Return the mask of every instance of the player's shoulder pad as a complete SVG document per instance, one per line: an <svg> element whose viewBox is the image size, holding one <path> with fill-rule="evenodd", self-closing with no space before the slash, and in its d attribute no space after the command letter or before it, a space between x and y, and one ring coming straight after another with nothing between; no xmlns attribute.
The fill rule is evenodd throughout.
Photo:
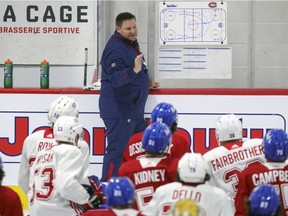
<svg viewBox="0 0 288 216"><path fill-rule="evenodd" d="M242 147L247 147L257 145L262 145L263 139L258 138L254 138L252 139L248 139L244 140Z"/></svg>
<svg viewBox="0 0 288 216"><path fill-rule="evenodd" d="M219 156L228 152L228 151L225 147L221 146L218 146L210 150L204 154L203 155L204 158L208 160L214 158L218 157Z"/></svg>

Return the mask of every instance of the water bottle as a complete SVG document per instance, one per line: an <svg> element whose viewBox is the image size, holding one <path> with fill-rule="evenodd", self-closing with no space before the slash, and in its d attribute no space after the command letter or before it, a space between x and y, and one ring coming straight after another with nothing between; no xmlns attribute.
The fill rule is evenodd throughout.
<svg viewBox="0 0 288 216"><path fill-rule="evenodd" d="M13 62L9 59L4 62L4 88L12 88L13 86Z"/></svg>
<svg viewBox="0 0 288 216"><path fill-rule="evenodd" d="M44 59L41 63L40 74L40 87L44 89L47 88L49 88L49 62L45 60Z"/></svg>

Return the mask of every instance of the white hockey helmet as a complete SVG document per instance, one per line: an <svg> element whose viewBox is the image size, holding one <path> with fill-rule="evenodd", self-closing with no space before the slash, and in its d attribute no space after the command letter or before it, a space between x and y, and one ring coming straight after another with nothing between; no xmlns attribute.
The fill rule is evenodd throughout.
<svg viewBox="0 0 288 216"><path fill-rule="evenodd" d="M79 106L77 102L70 96L63 95L63 96L58 97L56 100L51 103L48 113L48 119L51 124L55 123L57 119L61 116L71 116L78 117L79 111Z"/></svg>
<svg viewBox="0 0 288 216"><path fill-rule="evenodd" d="M233 114L229 114L227 115L222 115L218 120L216 124L216 137L219 142L233 140L242 139L242 124L240 120Z"/></svg>
<svg viewBox="0 0 288 216"><path fill-rule="evenodd" d="M206 175L208 172L208 164L200 153L185 153L181 158L178 163L178 169L177 169L180 180L184 182L191 183L200 183L204 182Z"/></svg>
<svg viewBox="0 0 288 216"><path fill-rule="evenodd" d="M69 116L60 116L56 121L53 128L54 137L56 141L72 143L73 145L77 145L78 144L76 138L77 135L79 135L79 139L82 139L83 137L83 131L82 124L79 122L77 117Z"/></svg>

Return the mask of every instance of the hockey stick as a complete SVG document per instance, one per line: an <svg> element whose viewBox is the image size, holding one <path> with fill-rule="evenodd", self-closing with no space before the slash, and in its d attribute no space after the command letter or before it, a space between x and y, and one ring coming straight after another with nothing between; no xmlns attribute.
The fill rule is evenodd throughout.
<svg viewBox="0 0 288 216"><path fill-rule="evenodd" d="M85 48L85 53L84 68L84 88L87 87L87 68L88 54L88 48Z"/></svg>

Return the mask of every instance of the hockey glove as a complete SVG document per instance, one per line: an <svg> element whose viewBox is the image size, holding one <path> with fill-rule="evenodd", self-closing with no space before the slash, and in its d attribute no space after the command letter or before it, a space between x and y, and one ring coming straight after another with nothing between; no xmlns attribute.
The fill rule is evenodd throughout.
<svg viewBox="0 0 288 216"><path fill-rule="evenodd" d="M90 196L88 203L87 203L90 207L91 208L96 209L101 207L101 205L105 203L105 199L104 195L103 186L98 177L94 175L90 176L88 176L88 180L89 178L90 185L84 185L82 186L86 189ZM86 207L88 207L87 205Z"/></svg>

